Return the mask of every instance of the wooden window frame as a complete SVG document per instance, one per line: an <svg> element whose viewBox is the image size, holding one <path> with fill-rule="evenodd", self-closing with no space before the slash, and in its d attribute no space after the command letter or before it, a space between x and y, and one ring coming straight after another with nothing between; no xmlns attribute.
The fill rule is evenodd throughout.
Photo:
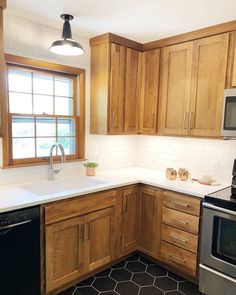
<svg viewBox="0 0 236 295"><path fill-rule="evenodd" d="M73 104L75 112L71 117L75 118L76 137L75 141L76 147L76 155L66 155L67 161L85 160L85 76L86 72L85 69L77 68L53 63L7 54L5 54L5 61L7 66L20 68L31 71L49 73L63 76L73 76L77 83L74 83L74 91L75 95ZM12 156L11 135L11 118L12 114L9 113L8 98L8 90L7 88L6 105L6 109L5 107L6 114L5 118L7 123L4 127L3 146L3 167L14 167L34 165L38 165L48 163L48 157L43 157L19 159L13 160ZM24 116L35 117L35 114L26 114L28 115L21 114ZM55 162L60 160L60 156L55 156L54 158ZM54 115L47 115L41 116L39 117L54 117ZM66 116L55 115L55 117L61 117L66 118ZM79 91L77 91L77 86L79 86ZM77 98L77 97L79 97L79 103ZM8 71L6 71L7 76Z"/></svg>

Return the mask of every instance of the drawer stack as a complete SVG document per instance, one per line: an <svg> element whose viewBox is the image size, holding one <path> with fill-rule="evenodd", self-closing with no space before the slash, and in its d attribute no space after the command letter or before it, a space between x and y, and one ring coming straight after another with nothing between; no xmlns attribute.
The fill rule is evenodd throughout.
<svg viewBox="0 0 236 295"><path fill-rule="evenodd" d="M199 236L200 211L201 207L201 200L193 197L169 191L164 191L163 199L162 220L161 254L161 258L164 262L173 266L189 276L195 278L197 274L198 248Z"/></svg>

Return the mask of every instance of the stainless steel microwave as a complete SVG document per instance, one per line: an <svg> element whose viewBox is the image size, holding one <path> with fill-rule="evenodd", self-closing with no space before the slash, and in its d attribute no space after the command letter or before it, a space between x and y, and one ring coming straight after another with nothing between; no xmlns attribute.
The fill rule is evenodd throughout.
<svg viewBox="0 0 236 295"><path fill-rule="evenodd" d="M221 136L228 137L236 137L236 89L226 89L224 92L223 107L222 126L221 132Z"/></svg>

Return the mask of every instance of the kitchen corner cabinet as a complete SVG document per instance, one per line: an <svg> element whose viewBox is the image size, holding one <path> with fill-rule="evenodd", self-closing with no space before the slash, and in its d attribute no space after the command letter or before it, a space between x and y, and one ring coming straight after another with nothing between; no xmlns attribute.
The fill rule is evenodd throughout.
<svg viewBox="0 0 236 295"><path fill-rule="evenodd" d="M6 7L6 1L1 1L0 4L0 137L2 137L4 132L4 126L6 111L6 107L7 87L7 83L6 78L7 74L6 67L4 52L4 44L3 25L3 12Z"/></svg>
<svg viewBox="0 0 236 295"><path fill-rule="evenodd" d="M140 113L139 128L139 133L144 134L157 134L157 123L158 103L159 81L159 73L160 53L160 49L152 50L142 53L142 76L141 89L140 108L139 115Z"/></svg>
<svg viewBox="0 0 236 295"><path fill-rule="evenodd" d="M139 92L139 83L138 83L140 68L140 52L114 43L104 42L91 47L91 104L90 108L91 120L90 132L93 134L136 134L137 108L137 103Z"/></svg>
<svg viewBox="0 0 236 295"><path fill-rule="evenodd" d="M221 116L223 93L226 83L227 64L229 44L229 33L226 33L189 42L164 48L163 52L161 65L162 77L160 93L161 107L159 123L161 134L202 136L211 137L215 137L220 136Z"/></svg>
<svg viewBox="0 0 236 295"><path fill-rule="evenodd" d="M117 191L106 191L106 192L94 194L59 202L52 203L44 206L45 214L45 246L46 268L46 293L50 294L77 280L82 276L111 262L115 257L115 244L117 240L118 224L116 211L117 195Z"/></svg>
<svg viewBox="0 0 236 295"><path fill-rule="evenodd" d="M161 220L161 206L162 194L161 190L144 186L146 187L141 187L140 191L139 202L138 209L139 207L139 214L138 221L139 219L138 230L138 249L142 252L155 258L159 258L160 246L160 242Z"/></svg>
<svg viewBox="0 0 236 295"><path fill-rule="evenodd" d="M132 187L130 188L124 189L123 194L122 201L122 214L123 218L122 227L122 251L123 255L126 255L135 251L137 247L137 230L138 208L138 204L139 190L137 186L136 187Z"/></svg>

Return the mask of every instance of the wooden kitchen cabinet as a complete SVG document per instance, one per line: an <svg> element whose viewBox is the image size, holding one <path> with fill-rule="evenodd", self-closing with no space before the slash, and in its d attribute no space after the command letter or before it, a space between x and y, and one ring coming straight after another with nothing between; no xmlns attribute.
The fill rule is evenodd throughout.
<svg viewBox="0 0 236 295"><path fill-rule="evenodd" d="M136 130L138 117L137 116L139 88L141 53L137 50L102 39L101 42L96 40L91 43L91 86L90 109L90 132L93 134L135 134Z"/></svg>
<svg viewBox="0 0 236 295"><path fill-rule="evenodd" d="M161 69L160 102L160 108L159 125L161 134L178 135L187 135L188 133L189 106L191 86L192 66L193 42L188 42L163 48L162 53Z"/></svg>
<svg viewBox="0 0 236 295"><path fill-rule="evenodd" d="M226 84L227 63L229 44L229 33L226 33L189 42L164 48L163 51L161 72L162 76L160 94L161 106L159 126L161 134L215 137L220 136L223 92Z"/></svg>
<svg viewBox="0 0 236 295"><path fill-rule="evenodd" d="M142 134L157 134L157 124L158 102L159 80L159 73L160 53L160 49L152 50L142 53L142 79L140 105L139 116L140 114L139 127L139 132Z"/></svg>
<svg viewBox="0 0 236 295"><path fill-rule="evenodd" d="M91 213L84 217L86 222L86 230L85 237L86 243L85 250L86 268L86 272L91 272L91 271L109 263L114 259L115 243L115 211L114 207L110 207L102 210Z"/></svg>
<svg viewBox="0 0 236 295"><path fill-rule="evenodd" d="M85 258L84 254L85 246L85 223L83 217L78 217L70 219L57 223L53 224L47 227L45 231L46 251L46 289L47 293L62 286L67 283L76 279L85 273Z"/></svg>
<svg viewBox="0 0 236 295"><path fill-rule="evenodd" d="M122 233L122 251L123 255L126 255L136 250L137 246L137 233L138 205L138 201L139 191L138 187L132 187L130 188L124 189L123 194L123 212Z"/></svg>
<svg viewBox="0 0 236 295"><path fill-rule="evenodd" d="M148 187L142 187L140 192L139 203L139 218L138 241L138 249L146 254L151 256L157 258L159 257L160 243L161 219L161 198L162 200L161 190L156 189Z"/></svg>
<svg viewBox="0 0 236 295"><path fill-rule="evenodd" d="M190 135L199 136L220 136L222 115L223 95L226 82L227 63L229 43L229 33L219 35L197 40L194 42L192 82L190 104L189 123Z"/></svg>

